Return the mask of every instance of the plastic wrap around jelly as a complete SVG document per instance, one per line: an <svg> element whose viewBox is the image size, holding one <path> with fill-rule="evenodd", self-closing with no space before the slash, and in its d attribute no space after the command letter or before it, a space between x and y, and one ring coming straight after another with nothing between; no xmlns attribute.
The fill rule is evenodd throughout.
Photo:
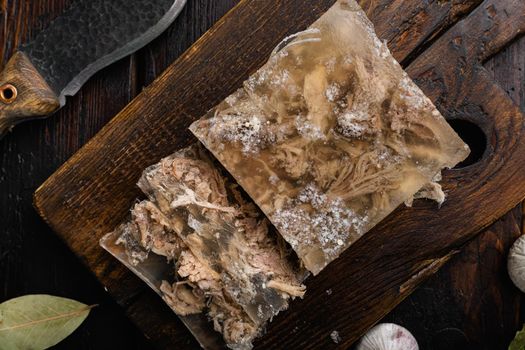
<svg viewBox="0 0 525 350"><path fill-rule="evenodd" d="M191 130L225 167L262 210L296 252L308 270L316 274L403 202L408 201L422 188L434 188L439 192L437 197L444 197L438 185L428 186L440 175L442 168L451 168L468 156L470 150L449 125L433 104L407 75L375 33L373 26L355 0L340 0L307 30L285 39L262 68L245 81L243 86L191 126Z"/></svg>

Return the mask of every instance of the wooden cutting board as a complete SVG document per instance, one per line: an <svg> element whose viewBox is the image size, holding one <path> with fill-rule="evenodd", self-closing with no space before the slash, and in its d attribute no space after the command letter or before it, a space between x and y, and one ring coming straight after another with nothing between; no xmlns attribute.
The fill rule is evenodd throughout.
<svg viewBox="0 0 525 350"><path fill-rule="evenodd" d="M481 63L525 30L525 3L521 0L422 1L362 0L361 4L375 24L379 36L389 42L389 47L420 86L454 124L480 128L482 146L477 145L470 166L445 172L443 184L449 200L439 209L430 202L420 201L412 208L400 208L354 245L340 258L318 276L307 281L308 293L304 300L296 301L269 326L267 335L257 342L257 347L307 348L346 347L408 295L426 278L437 271L465 242L525 198L525 175L520 166L525 160L524 117L505 92L489 78ZM35 205L42 216L94 273L144 332L161 348L174 348L195 345L181 323L154 293L98 246L98 239L125 218L131 205L139 193L135 185L143 169L194 140L187 130L189 124L239 87L244 79L262 65L278 42L287 35L304 29L332 5L334 0L305 1L301 0L243 0L49 179L35 194ZM331 341L330 333L336 329L343 338L337 346Z"/></svg>

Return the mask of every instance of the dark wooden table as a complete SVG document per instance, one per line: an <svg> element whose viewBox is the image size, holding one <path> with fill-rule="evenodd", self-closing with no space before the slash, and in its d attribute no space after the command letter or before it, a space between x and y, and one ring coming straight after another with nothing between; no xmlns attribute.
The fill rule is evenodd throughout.
<svg viewBox="0 0 525 350"><path fill-rule="evenodd" d="M175 23L168 31L148 47L100 72L72 99L64 109L48 120L31 122L18 127L0 143L0 301L28 293L44 293L64 296L88 303L101 304L78 331L59 345L56 349L147 349L152 347L105 292L103 288L39 218L32 206L32 192L121 109L228 10L236 4L237 0L189 0L187 6ZM465 247L454 259L384 319L408 327L419 341L422 349L504 349L524 322L525 310L522 296L509 280L505 266L507 250L513 241L523 230L521 205L502 218ZM0 0L1 61L5 63L17 45L43 28L73 0ZM484 64L518 104L525 108L525 37L517 40Z"/></svg>

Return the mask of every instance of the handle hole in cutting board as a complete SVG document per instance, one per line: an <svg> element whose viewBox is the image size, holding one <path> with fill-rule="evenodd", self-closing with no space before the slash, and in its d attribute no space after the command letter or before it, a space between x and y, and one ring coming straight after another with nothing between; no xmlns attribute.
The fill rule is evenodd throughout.
<svg viewBox="0 0 525 350"><path fill-rule="evenodd" d="M472 165L481 160L487 148L487 137L481 128L471 121L460 119L447 120L451 126L462 139L466 143L467 143L471 150L471 154L462 162L457 165L454 169L461 169Z"/></svg>

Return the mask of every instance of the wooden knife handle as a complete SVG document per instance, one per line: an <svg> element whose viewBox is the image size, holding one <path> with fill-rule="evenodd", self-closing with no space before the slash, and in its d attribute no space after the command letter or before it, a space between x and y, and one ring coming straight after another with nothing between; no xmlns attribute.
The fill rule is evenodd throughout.
<svg viewBox="0 0 525 350"><path fill-rule="evenodd" d="M60 108L60 104L58 97L45 81L26 55L20 51L14 54L0 74L0 139L17 124L25 120L47 116Z"/></svg>

